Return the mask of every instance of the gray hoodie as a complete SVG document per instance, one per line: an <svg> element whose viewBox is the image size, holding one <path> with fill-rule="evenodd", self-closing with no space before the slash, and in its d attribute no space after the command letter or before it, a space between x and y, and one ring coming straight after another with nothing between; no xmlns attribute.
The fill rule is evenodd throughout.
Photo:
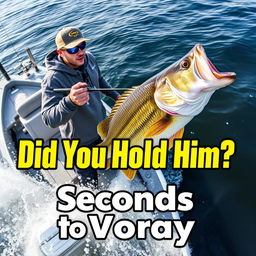
<svg viewBox="0 0 256 256"><path fill-rule="evenodd" d="M42 82L42 119L47 126L54 128L59 126L62 138L79 139L82 144L87 145L95 141L99 136L97 132L97 126L106 116L106 112L100 98L100 92L91 92L89 103L82 106L75 105L70 99L67 93L54 92L53 88L70 88L75 84L79 82L86 82L90 87L103 88L111 87L109 85L102 76L95 59L91 53L87 53L85 59L85 63L81 69L77 70L71 68L64 63L58 54L54 51L47 56L45 62L46 62L47 72ZM115 91L110 91L105 94L115 99L116 99L119 94Z"/></svg>

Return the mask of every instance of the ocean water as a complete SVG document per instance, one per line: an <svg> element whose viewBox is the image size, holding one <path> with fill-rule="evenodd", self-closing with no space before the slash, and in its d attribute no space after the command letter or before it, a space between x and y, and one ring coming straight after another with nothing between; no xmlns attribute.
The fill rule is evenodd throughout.
<svg viewBox="0 0 256 256"><path fill-rule="evenodd" d="M54 40L57 30L64 26L77 26L92 40L87 47L95 55L105 77L113 86L128 87L140 84L186 54L197 43L203 44L208 56L220 71L233 71L237 73L237 80L232 84L216 92L202 113L191 121L185 128L185 138L200 139L200 145L218 146L225 137L236 141L236 150L231 162L231 168L227 170L184 170L180 190L194 192L194 209L183 215L184 219L195 219L197 223L190 237L190 242L194 255L206 256L211 255L255 255L256 206L255 199L255 183L256 177L254 160L256 156L256 138L255 134L256 114L256 89L255 85L256 55L256 2L243 0L217 1L208 0L176 1L115 0L103 1L62 1L58 0L48 1L18 0L14 1L0 1L1 12L0 21L0 47L1 53L0 60L9 73L16 73L13 69L25 55L23 48L30 47L38 63L42 64L46 54L55 48ZM39 198L29 198L27 202L33 206L23 215L12 215L16 208L11 203L25 205L18 199L13 201L6 197L0 197L5 209L11 209L8 216L1 214L1 235L15 230L9 238L10 242L5 250L4 255L17 255L26 251L27 246L22 242L27 241L27 228L30 211L34 213L32 217L37 216L37 210L41 207L46 208L52 195L50 191L45 199L39 192ZM4 185L13 182L12 178L17 179L17 183L13 183L17 188L23 187L26 182L14 172L6 176L1 168L1 190L11 196L13 186ZM25 226L19 237L14 234L21 226ZM136 251L129 255L144 255ZM152 251L148 255L162 255ZM38 206L34 205L34 200L40 202ZM40 184L41 191L47 188ZM18 191L13 190L14 198ZM34 190L38 186L31 185ZM5 191L2 186L8 186Z"/></svg>

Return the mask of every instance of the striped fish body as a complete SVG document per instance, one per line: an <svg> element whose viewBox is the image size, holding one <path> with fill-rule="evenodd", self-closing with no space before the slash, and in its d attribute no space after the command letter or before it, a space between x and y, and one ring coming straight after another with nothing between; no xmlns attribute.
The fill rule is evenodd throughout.
<svg viewBox="0 0 256 256"><path fill-rule="evenodd" d="M144 137L148 129L158 120L162 118L167 115L163 111L158 108L154 100L154 95L155 87L154 83L149 83L136 88L126 92L120 98L117 102L109 116L101 125L107 125L102 129L107 131L105 132L106 137L102 136L103 142L101 145L110 147L113 139L119 138L123 138L130 139L131 146L136 145L142 145ZM100 136L102 134L99 129Z"/></svg>
<svg viewBox="0 0 256 256"><path fill-rule="evenodd" d="M185 124L192 119L189 117L173 116L166 113L157 106L154 99L154 95L156 87L155 82L148 82L150 83L145 83L138 87L124 93L115 104L108 118L101 122L98 126L98 132L103 140L100 146L106 146L108 149L108 159L110 160L112 141L114 139L130 139L130 146L143 146L145 138L152 138L154 145L158 145L160 139L164 138L166 139L170 139L170 148L172 144L173 135L183 128ZM136 173L134 170L122 170L128 179L133 179ZM183 132L178 135L181 137Z"/></svg>
<svg viewBox="0 0 256 256"><path fill-rule="evenodd" d="M154 142L154 146L158 144L160 139L169 139L169 148L171 148L173 139L182 137L185 125L195 116L199 114L205 107L214 91L231 83L235 80L236 74L233 72L219 72L208 58L202 46L197 44L188 54L167 68L144 83L140 86L125 92L118 100L112 110L108 118L102 121L98 126L98 132L103 141L100 145L108 147L108 159L111 155L112 139L130 139L130 146L143 146L145 138L152 138ZM124 173L129 179L133 178L136 172L132 170L125 170Z"/></svg>

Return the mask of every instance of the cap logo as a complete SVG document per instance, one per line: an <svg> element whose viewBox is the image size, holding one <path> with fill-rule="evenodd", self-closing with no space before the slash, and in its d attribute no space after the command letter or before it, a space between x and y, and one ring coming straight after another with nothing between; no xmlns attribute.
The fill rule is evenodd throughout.
<svg viewBox="0 0 256 256"><path fill-rule="evenodd" d="M71 32L70 31L68 35L70 36L68 37L77 37L79 33L78 31L72 31Z"/></svg>

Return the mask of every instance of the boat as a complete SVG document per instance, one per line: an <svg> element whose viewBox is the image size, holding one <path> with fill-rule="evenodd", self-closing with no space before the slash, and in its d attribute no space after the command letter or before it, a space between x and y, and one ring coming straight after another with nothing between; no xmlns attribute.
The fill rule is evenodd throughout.
<svg viewBox="0 0 256 256"><path fill-rule="evenodd" d="M45 73L45 68L37 65L31 51L27 49L29 59L20 65L23 71L16 75L10 77L1 64L0 66L1 72L5 78L0 81L0 119L1 123L0 128L1 155L3 160L12 168L16 168L17 155L18 151L18 141L21 139L35 139L39 138L44 140L46 146L51 138L60 139L60 133L58 128L49 128L43 122L41 116L41 81ZM57 227L53 225L43 232L38 239L38 242L42 255L48 256L52 255L57 256L66 255L80 255L79 252L83 253L83 249L85 246L85 241L72 239L60 240ZM51 185L72 184L79 183L76 174L73 170L66 170L64 167L64 153L60 146L58 154L58 166L56 170L19 170L22 172L40 180L47 182ZM167 183L165 178L161 170L140 170L133 182L143 183L146 189L155 194L166 189ZM99 184L105 185L101 188L106 190L120 171L98 171L99 175ZM166 212L162 213L158 212L159 218L180 220L179 212ZM191 251L187 243L185 246L180 249L182 256L191 256ZM110 112L110 107L103 101L106 111Z"/></svg>

